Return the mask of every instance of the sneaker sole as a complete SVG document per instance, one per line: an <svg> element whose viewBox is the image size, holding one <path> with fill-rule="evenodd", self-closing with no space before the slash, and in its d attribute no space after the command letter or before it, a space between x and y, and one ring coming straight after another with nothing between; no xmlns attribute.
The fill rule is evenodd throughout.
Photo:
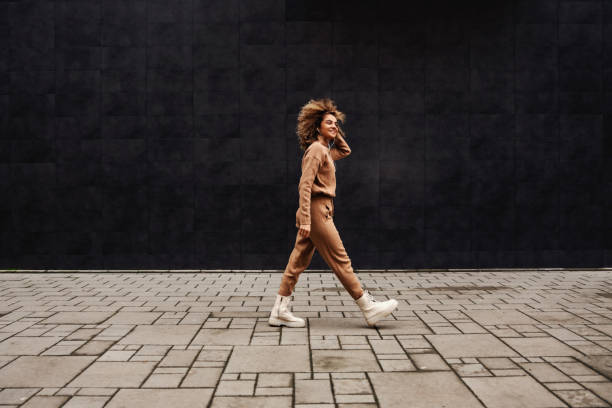
<svg viewBox="0 0 612 408"><path fill-rule="evenodd" d="M371 319L366 319L368 325L372 326L376 324L376 322L389 315L398 307L398 303L394 298L394 303L392 303L392 307L390 307L387 309L370 318Z"/></svg>
<svg viewBox="0 0 612 408"><path fill-rule="evenodd" d="M269 325L278 327L279 326L285 326L293 328L305 327L305 321L304 323L296 322L289 322L274 318L270 318L269 321Z"/></svg>

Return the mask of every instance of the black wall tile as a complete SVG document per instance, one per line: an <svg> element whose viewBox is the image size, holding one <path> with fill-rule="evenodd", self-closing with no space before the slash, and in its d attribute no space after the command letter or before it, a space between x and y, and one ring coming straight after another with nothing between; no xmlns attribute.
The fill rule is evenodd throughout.
<svg viewBox="0 0 612 408"><path fill-rule="evenodd" d="M0 7L0 184L13 198L0 207L0 263L27 268L284 268L296 235L294 223L302 155L295 132L298 110L311 98L332 97L348 118L343 125L352 154L336 164L335 220L354 268L609 266L612 217L607 205L612 192L609 117L612 113L610 29L612 6L600 1L434 2L309 2L297 0L179 0L89 1L11 2ZM310 267L326 268L325 262L316 254Z"/></svg>

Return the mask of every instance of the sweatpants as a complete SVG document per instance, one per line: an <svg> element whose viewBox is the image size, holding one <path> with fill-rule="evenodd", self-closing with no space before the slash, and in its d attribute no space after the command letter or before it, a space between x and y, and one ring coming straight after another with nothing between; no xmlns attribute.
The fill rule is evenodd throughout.
<svg viewBox="0 0 612 408"><path fill-rule="evenodd" d="M281 280L280 288L278 293L283 296L288 296L292 294L300 275L309 265L316 249L327 264L332 270L353 299L358 299L363 293L362 287L353 269L349 258L333 221L334 208L332 196L312 196L311 201L311 229L309 237L302 237L297 231L295 244Z"/></svg>

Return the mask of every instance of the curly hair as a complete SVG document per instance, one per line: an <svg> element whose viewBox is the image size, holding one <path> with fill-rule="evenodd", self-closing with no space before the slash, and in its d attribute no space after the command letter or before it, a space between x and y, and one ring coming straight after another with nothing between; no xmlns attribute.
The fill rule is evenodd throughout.
<svg viewBox="0 0 612 408"><path fill-rule="evenodd" d="M311 99L302 107L298 116L296 130L301 150L304 150L313 142L317 140L317 129L320 125L323 118L327 113L334 115L338 121L343 123L346 117L344 113L338 110L333 100L326 98L320 99ZM345 135L338 122L338 132L344 139Z"/></svg>

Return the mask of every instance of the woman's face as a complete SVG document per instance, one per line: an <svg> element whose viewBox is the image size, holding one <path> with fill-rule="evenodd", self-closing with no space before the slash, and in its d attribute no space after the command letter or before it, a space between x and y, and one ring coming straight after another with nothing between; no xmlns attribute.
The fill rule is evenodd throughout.
<svg viewBox="0 0 612 408"><path fill-rule="evenodd" d="M319 130L320 134L327 140L333 140L338 133L338 123L336 117L332 114L327 113L323 118Z"/></svg>

